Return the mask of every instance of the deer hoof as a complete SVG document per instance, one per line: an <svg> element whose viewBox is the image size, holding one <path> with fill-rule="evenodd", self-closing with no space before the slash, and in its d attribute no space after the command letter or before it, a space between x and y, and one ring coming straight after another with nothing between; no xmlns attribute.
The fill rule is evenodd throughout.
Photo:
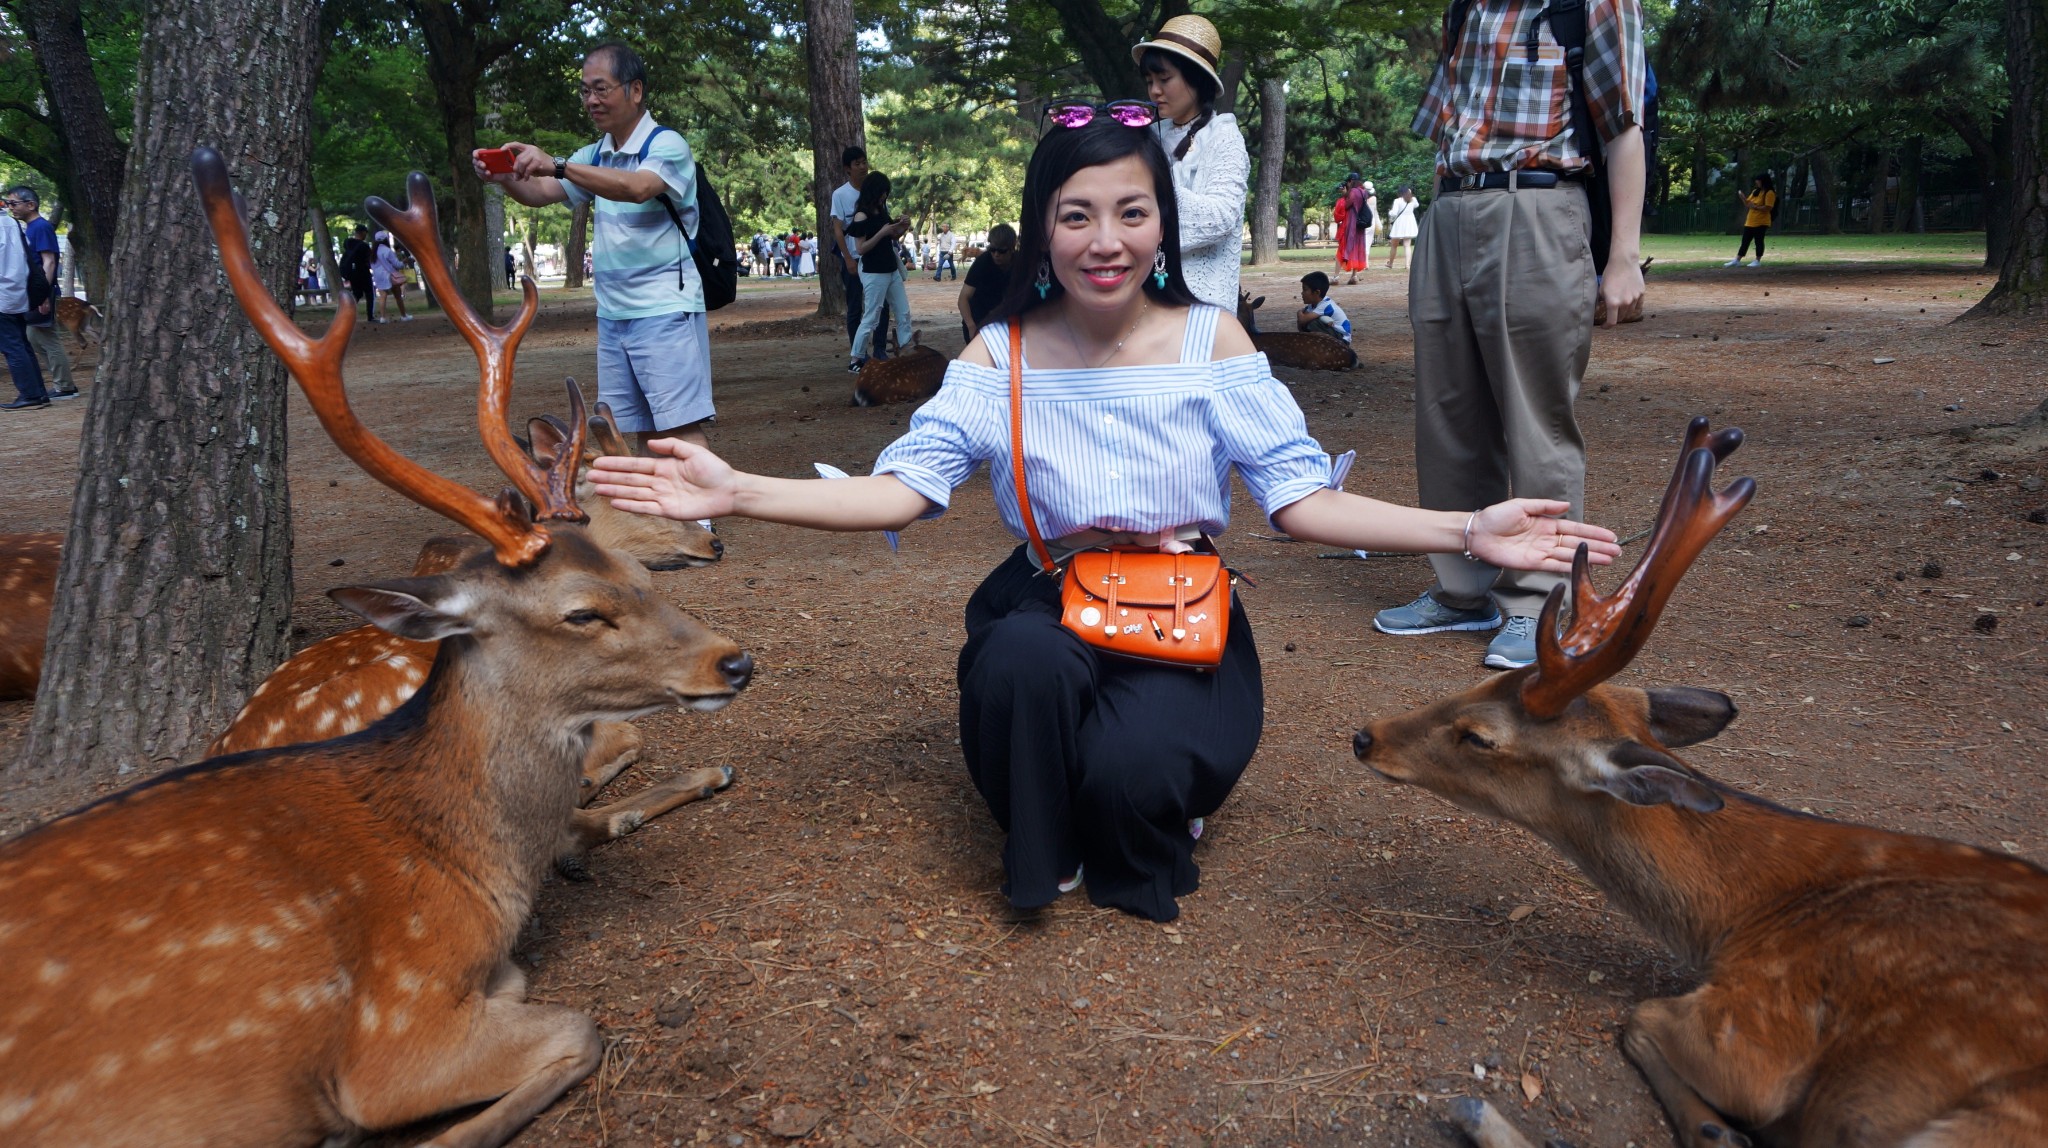
<svg viewBox="0 0 2048 1148"><path fill-rule="evenodd" d="M1725 1143L1734 1148L1752 1148L1752 1142L1746 1135L1711 1122L1702 1125L1699 1130L1701 1137L1706 1140Z"/></svg>
<svg viewBox="0 0 2048 1148"><path fill-rule="evenodd" d="M565 854L556 858L554 863L557 873L566 880L578 883L584 883L592 880L592 875L588 868L584 857L580 854Z"/></svg>
<svg viewBox="0 0 2048 1148"><path fill-rule="evenodd" d="M734 779L734 770L729 766L721 767L722 773L722 779L719 785L715 787L721 789L731 785Z"/></svg>
<svg viewBox="0 0 2048 1148"><path fill-rule="evenodd" d="M1469 1135L1474 1134L1484 1122L1486 1104L1479 1099L1468 1097L1461 1097L1451 1101L1449 1108L1449 1115L1453 1124Z"/></svg>

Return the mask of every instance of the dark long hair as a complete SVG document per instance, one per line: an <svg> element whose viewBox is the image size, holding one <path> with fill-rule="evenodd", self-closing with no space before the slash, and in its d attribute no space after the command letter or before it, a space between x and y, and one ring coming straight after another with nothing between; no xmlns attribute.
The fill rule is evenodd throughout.
<svg viewBox="0 0 2048 1148"><path fill-rule="evenodd" d="M1221 92L1219 83L1205 71L1183 56L1155 48L1149 48L1141 55L1140 74L1171 71L1177 73L1194 92L1201 110L1175 149L1172 158L1177 161L1185 157L1195 135L1208 125L1215 115L1214 104Z"/></svg>
<svg viewBox="0 0 2048 1148"><path fill-rule="evenodd" d="M1771 172L1762 172L1753 177L1753 182L1761 182L1765 191L1775 191L1775 182Z"/></svg>
<svg viewBox="0 0 2048 1148"><path fill-rule="evenodd" d="M1049 258L1049 216L1060 188L1079 171L1136 155L1150 172L1157 205L1168 281L1162 289L1151 280L1149 267L1138 269L1145 277L1142 288L1155 302L1186 306L1198 301L1186 285L1178 237L1178 211L1170 164L1153 131L1128 128L1104 116L1079 129L1052 129L1040 141L1030 161L1023 190L1018 249L1004 297L985 322L1005 321L1063 296L1064 288L1055 276L1042 300L1036 289L1036 271Z"/></svg>
<svg viewBox="0 0 2048 1148"><path fill-rule="evenodd" d="M864 180L860 188L856 204L856 211L871 214L882 212L891 189L891 180L881 172L871 171Z"/></svg>

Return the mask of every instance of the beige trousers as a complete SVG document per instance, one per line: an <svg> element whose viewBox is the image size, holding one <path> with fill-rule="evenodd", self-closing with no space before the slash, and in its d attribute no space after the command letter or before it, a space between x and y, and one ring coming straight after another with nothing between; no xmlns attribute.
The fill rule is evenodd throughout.
<svg viewBox="0 0 2048 1148"><path fill-rule="evenodd" d="M41 361L48 389L53 393L74 390L69 357L62 340L63 330L54 324L46 326L28 326L27 331L29 344L33 352Z"/></svg>
<svg viewBox="0 0 2048 1148"><path fill-rule="evenodd" d="M1580 186L1569 184L1551 188L1479 190L1439 194L1422 220L1411 271L1409 305L1416 364L1416 456L1419 502L1426 509L1470 511L1513 496L1568 500L1575 520L1583 514L1585 461L1583 442L1573 409L1590 351L1595 290L1586 199ZM1466 609L1482 604L1490 590L1508 616L1536 616L1558 575L1508 571L1452 553L1430 556L1438 580L1432 591L1444 604Z"/></svg>

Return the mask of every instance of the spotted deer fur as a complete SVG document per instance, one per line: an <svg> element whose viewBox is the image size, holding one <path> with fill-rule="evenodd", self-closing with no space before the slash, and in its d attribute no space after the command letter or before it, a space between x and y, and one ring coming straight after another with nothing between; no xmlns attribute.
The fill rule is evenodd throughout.
<svg viewBox="0 0 2048 1148"><path fill-rule="evenodd" d="M1334 371L1351 369L1357 365L1357 355L1350 345L1332 336L1314 332L1259 332L1255 312L1265 301L1264 295L1252 300L1245 291L1240 291L1237 317L1259 351L1265 354L1273 365L1301 369Z"/></svg>
<svg viewBox="0 0 2048 1148"><path fill-rule="evenodd" d="M887 359L869 359L862 367L856 379L851 405L864 407L904 402L919 402L938 392L950 360L937 350L921 344L921 331L915 331L909 344Z"/></svg>
<svg viewBox="0 0 2048 1148"><path fill-rule="evenodd" d="M0 700L33 698L39 683L63 536L54 533L0 535Z"/></svg>

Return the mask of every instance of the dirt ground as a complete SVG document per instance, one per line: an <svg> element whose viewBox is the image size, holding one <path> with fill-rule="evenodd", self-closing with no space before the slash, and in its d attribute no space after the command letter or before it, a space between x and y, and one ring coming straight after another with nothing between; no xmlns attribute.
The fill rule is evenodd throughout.
<svg viewBox="0 0 2048 1148"><path fill-rule="evenodd" d="M1370 630L1373 611L1411 598L1430 577L1421 559L1344 559L1272 537L1240 490L1226 554L1259 582L1244 592L1265 659L1269 720L1260 754L1198 848L1203 886L1164 928L1064 897L1040 922L1019 926L1002 912L998 833L971 788L955 740L953 666L967 594L1008 549L983 475L892 554L879 536L834 536L734 520L722 565L653 576L676 602L754 652L756 683L725 712L646 719L651 752L623 788L683 767L731 764L736 785L592 856L590 884L550 884L517 951L538 996L591 1012L610 1043L603 1069L533 1124L521 1144L728 1145L1302 1145L1453 1144L1442 1099L1481 1093L1529 1130L1586 1145L1669 1144L1663 1115L1615 1042L1632 1001L1687 988L1688 976L1541 841L1368 776L1348 751L1356 726L1477 682L1485 634L1393 639ZM1725 473L1755 475L1761 493L1690 575L1625 682L1707 685L1735 696L1743 717L1688 759L1723 780L1798 809L2048 856L2048 672L2048 528L2027 518L2048 503L2044 452L1956 429L2013 422L2046 396L2041 327L1951 323L1989 284L1976 270L1839 266L1653 275L1649 322L1599 334L1579 411L1590 449L1589 516L1629 536L1650 523L1685 419L1699 412L1749 433ZM862 472L911 411L850 408L841 336L803 321L814 288L757 284L715 319L716 447L748 469L807 477L815 460ZM305 642L352 624L321 592L403 570L438 520L369 480L340 457L300 403L292 425L299 616ZM1347 374L1283 374L1327 448L1359 450L1350 490L1412 499L1411 362L1401 275L1377 273L1335 294L1357 325L1361 367ZM357 408L412 457L479 487L500 486L476 442L471 352L436 316L361 332L348 365ZM9 531L64 528L82 403L0 421L0 479ZM588 302L550 304L521 354L518 412L556 409L563 375L593 380L594 325ZM957 351L952 293L919 277L910 292L930 343ZM74 795L21 790L0 795L0 832L58 812ZM1277 328L1303 268L1245 277ZM12 754L29 713L0 704L0 755Z"/></svg>

